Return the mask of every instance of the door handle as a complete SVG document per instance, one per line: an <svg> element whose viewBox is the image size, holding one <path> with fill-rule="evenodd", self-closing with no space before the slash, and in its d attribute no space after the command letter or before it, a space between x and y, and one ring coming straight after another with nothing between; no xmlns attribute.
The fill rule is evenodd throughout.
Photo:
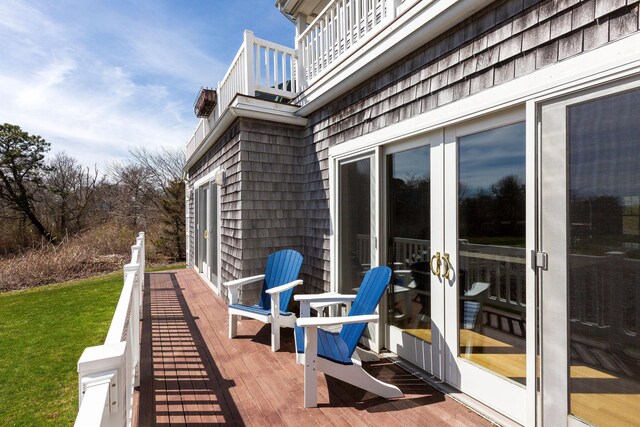
<svg viewBox="0 0 640 427"><path fill-rule="evenodd" d="M430 263L430 267L432 274L437 276L438 278L440 277L441 261L441 256L440 252L436 252L436 254L431 257ZM437 266L434 270L433 264L435 259Z"/></svg>
<svg viewBox="0 0 640 427"><path fill-rule="evenodd" d="M445 278L449 280L451 279L451 273L453 270L453 268L450 261L450 255L447 253L445 253L442 258L443 258L444 270L444 271L442 275L444 279Z"/></svg>

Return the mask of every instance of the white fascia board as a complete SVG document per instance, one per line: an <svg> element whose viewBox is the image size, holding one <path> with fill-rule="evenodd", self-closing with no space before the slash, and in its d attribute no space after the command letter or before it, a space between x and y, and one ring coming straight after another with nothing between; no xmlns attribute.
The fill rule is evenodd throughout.
<svg viewBox="0 0 640 427"><path fill-rule="evenodd" d="M205 138L187 161L183 170L187 173L189 170L212 145L217 141L233 122L236 118L240 117L257 119L301 126L306 126L308 119L295 115L299 106L288 104L283 104L238 94L224 112L218 119L213 127Z"/></svg>
<svg viewBox="0 0 640 427"><path fill-rule="evenodd" d="M303 14L309 16L316 14L326 5L327 1L317 0L280 0L276 1L275 5L281 12L297 18L298 15Z"/></svg>
<svg viewBox="0 0 640 427"><path fill-rule="evenodd" d="M475 118L523 104L531 100L538 102L609 81L640 73L640 32L608 44L589 52L570 58L511 81L402 121L385 127L371 133L334 146L329 149L329 156L334 157L349 155L368 150L375 146L412 137L459 122Z"/></svg>
<svg viewBox="0 0 640 427"><path fill-rule="evenodd" d="M296 113L301 116L306 116L327 103L350 90L382 70L408 55L473 14L493 2L493 0L440 0L428 2L418 2L393 22L379 34L354 51L341 63L306 89L299 100L303 105Z"/></svg>
<svg viewBox="0 0 640 427"><path fill-rule="evenodd" d="M301 126L306 126L308 119L295 114L299 107L291 104L284 104L241 95L238 95L232 104L228 109L238 117L244 117L268 120L276 122L296 125Z"/></svg>

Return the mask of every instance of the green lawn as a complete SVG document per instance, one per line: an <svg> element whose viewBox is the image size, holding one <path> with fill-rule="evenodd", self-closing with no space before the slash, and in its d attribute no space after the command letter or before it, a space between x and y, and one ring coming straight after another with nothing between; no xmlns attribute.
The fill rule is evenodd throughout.
<svg viewBox="0 0 640 427"><path fill-rule="evenodd" d="M93 278L0 295L0 426L46 425L68 425L74 422L77 411L77 362L85 347L103 344L123 285L123 273L114 273Z"/></svg>

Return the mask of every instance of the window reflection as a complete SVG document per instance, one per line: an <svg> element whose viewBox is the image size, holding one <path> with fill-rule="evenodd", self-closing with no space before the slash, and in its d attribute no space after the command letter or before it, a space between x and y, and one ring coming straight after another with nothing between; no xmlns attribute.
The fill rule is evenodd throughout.
<svg viewBox="0 0 640 427"><path fill-rule="evenodd" d="M640 349L638 307L640 300L640 167L637 162L640 157L640 91L636 90L570 107L567 112L568 121L569 173L569 275L570 393L571 413L596 424L637 425L640 414ZM592 408L606 408L612 410L596 411Z"/></svg>
<svg viewBox="0 0 640 427"><path fill-rule="evenodd" d="M429 260L430 244L430 146L424 146L387 156L388 178L388 221L389 235L388 258L390 266L394 271L389 309L390 324L403 328L405 331L431 343L430 329L431 313Z"/></svg>
<svg viewBox="0 0 640 427"><path fill-rule="evenodd" d="M459 258L458 276L460 328L460 356L520 383L525 384L525 337L526 313L525 242L526 220L525 197L525 123L519 123L459 138L459 192L458 196Z"/></svg>
<svg viewBox="0 0 640 427"><path fill-rule="evenodd" d="M359 286L366 272L371 267L371 197L370 158L360 160L340 165L340 193L339 197L340 215L340 273L339 292L350 294L354 293Z"/></svg>

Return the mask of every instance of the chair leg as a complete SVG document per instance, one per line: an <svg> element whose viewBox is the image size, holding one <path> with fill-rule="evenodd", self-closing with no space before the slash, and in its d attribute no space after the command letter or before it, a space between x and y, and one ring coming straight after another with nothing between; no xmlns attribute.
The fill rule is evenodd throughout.
<svg viewBox="0 0 640 427"><path fill-rule="evenodd" d="M271 323L271 334L272 352L277 352L280 348L280 328L279 324L274 321L274 322Z"/></svg>
<svg viewBox="0 0 640 427"><path fill-rule="evenodd" d="M271 338L272 352L278 351L280 347L280 312L279 293L271 294Z"/></svg>
<svg viewBox="0 0 640 427"><path fill-rule="evenodd" d="M305 339L304 348L305 352L304 369L304 408L310 408L317 407L317 327L308 327L305 333Z"/></svg>
<svg viewBox="0 0 640 427"><path fill-rule="evenodd" d="M237 334L237 315L231 314L229 314L229 337L230 339L234 338Z"/></svg>
<svg viewBox="0 0 640 427"><path fill-rule="evenodd" d="M322 364L319 369L327 375L328 375L385 398L396 398L403 397L403 394L398 387L381 381L373 377L362 368L362 366L355 360L353 365L342 365L327 361L321 359Z"/></svg>

